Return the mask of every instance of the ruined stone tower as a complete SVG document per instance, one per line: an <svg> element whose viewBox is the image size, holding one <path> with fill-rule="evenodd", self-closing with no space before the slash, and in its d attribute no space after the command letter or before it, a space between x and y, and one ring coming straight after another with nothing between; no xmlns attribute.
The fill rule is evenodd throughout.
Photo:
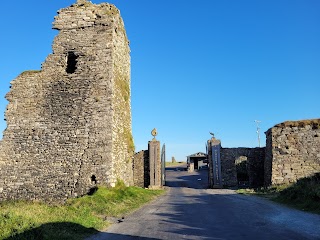
<svg viewBox="0 0 320 240"><path fill-rule="evenodd" d="M55 38L53 44L53 53L48 56L42 66L41 71L28 71L23 73L11 82L11 91L5 96L9 102L6 113L7 126L0 147L0 200L7 199L23 199L53 201L63 201L68 198L82 195L88 193L90 189L100 184L114 186L118 178L130 186L133 182L132 161L134 150L131 127L130 86L130 60L128 40L119 11L114 5L104 3L96 5L84 0L78 0L76 4L64 9L59 10L52 27L60 32Z"/></svg>

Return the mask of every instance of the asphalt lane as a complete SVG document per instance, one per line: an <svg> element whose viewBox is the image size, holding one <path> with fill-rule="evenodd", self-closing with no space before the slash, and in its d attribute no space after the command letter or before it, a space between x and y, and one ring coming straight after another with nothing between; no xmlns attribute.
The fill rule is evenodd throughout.
<svg viewBox="0 0 320 240"><path fill-rule="evenodd" d="M106 232L102 232L88 239L91 240L116 240L139 239L151 240L154 239L220 239L241 240L239 239L286 240L320 239L320 216L299 211L287 208L264 199L236 194L233 190L223 189L206 189L207 185L207 173L205 169L193 173L189 173L182 168L169 168L166 172L166 182L168 190L167 194L122 220L118 223L112 225Z"/></svg>

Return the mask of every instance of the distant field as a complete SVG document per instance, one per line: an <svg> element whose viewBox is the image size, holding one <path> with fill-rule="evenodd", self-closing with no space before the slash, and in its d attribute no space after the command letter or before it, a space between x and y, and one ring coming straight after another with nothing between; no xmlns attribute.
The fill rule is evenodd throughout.
<svg viewBox="0 0 320 240"><path fill-rule="evenodd" d="M173 167L183 165L187 163L185 162L176 162L174 163L170 162L166 162L165 165L167 167Z"/></svg>

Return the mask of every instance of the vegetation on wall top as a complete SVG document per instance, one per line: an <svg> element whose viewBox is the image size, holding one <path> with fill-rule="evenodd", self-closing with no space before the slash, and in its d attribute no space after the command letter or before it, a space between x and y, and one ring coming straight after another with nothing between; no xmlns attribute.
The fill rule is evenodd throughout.
<svg viewBox="0 0 320 240"><path fill-rule="evenodd" d="M273 127L304 127L308 125L311 125L313 128L318 129L320 125L320 119L307 119L309 120L292 121L287 121L276 125Z"/></svg>

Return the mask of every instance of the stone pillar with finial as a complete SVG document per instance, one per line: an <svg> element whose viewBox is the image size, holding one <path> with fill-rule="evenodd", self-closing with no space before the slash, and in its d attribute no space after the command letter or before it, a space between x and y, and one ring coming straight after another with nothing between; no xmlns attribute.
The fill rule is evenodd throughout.
<svg viewBox="0 0 320 240"><path fill-rule="evenodd" d="M156 140L157 132L158 131L154 128L151 133L153 137L153 138L148 144L149 155L150 173L150 183L149 188L160 188L162 184L161 183L161 159L160 146L160 142Z"/></svg>
<svg viewBox="0 0 320 240"><path fill-rule="evenodd" d="M207 154L209 166L209 175L208 173L209 186L212 188L222 188L222 184L221 165L220 153L221 147L221 141L215 138L213 133L209 132L212 136L212 137L207 143Z"/></svg>

